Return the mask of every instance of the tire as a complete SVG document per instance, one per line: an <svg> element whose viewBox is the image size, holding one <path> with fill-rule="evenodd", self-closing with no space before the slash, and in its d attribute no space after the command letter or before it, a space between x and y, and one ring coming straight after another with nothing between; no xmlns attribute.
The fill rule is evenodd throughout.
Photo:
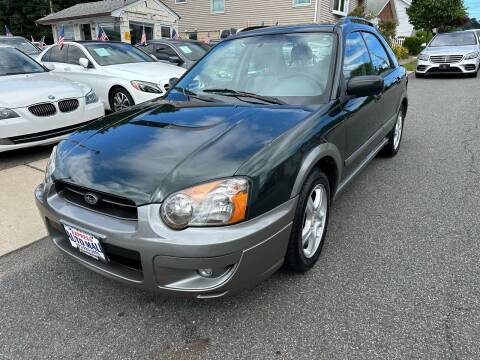
<svg viewBox="0 0 480 360"><path fill-rule="evenodd" d="M403 135L405 114L405 107L402 105L397 116L397 120L388 138L388 142L381 151L381 155L385 157L394 157L399 152Z"/></svg>
<svg viewBox="0 0 480 360"><path fill-rule="evenodd" d="M425 76L425 74L420 74L422 73L415 72L415 77L418 78L424 78Z"/></svg>
<svg viewBox="0 0 480 360"><path fill-rule="evenodd" d="M327 231L331 200L330 186L328 178L322 171L315 169L308 177L303 186L298 201L287 251L285 261L286 268L296 272L304 273L313 267L317 261L321 253ZM304 239L310 239L304 245Z"/></svg>
<svg viewBox="0 0 480 360"><path fill-rule="evenodd" d="M111 110L115 112L123 110L131 106L136 105L132 97L127 90L121 87L115 87L111 92L109 101Z"/></svg>

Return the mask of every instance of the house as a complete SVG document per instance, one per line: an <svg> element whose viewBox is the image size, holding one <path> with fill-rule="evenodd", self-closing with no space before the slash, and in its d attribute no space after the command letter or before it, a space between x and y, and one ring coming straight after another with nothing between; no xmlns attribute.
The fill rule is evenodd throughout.
<svg viewBox="0 0 480 360"><path fill-rule="evenodd" d="M36 21L39 24L52 26L54 41L58 41L58 31L63 26L66 40L91 40L97 38L99 27L103 28L109 39L135 44L140 42L143 29L145 29L147 40L171 37L174 28L178 33L179 15L161 1L157 0L104 0L90 3L81 3L44 17Z"/></svg>
<svg viewBox="0 0 480 360"><path fill-rule="evenodd" d="M285 25L301 23L328 22L335 22L341 17L346 15L357 6L362 0L231 0L162 0L166 5L180 15L179 30L182 37L205 39L208 35L212 38L218 38L222 29L237 29L259 25Z"/></svg>
<svg viewBox="0 0 480 360"><path fill-rule="evenodd" d="M411 6L411 0L365 0L364 4L366 5L366 11L374 16L377 21L384 20L392 20L397 22L397 37L400 38L411 36L414 30L413 26L409 23L409 19L406 10Z"/></svg>

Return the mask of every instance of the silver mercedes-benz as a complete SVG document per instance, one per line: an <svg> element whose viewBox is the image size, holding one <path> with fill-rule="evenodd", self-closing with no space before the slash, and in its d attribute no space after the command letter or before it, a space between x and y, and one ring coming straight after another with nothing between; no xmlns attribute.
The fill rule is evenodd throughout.
<svg viewBox="0 0 480 360"><path fill-rule="evenodd" d="M429 75L448 73L459 74L466 74L472 77L476 77L480 66L480 50L479 41L475 32L462 31L460 32L444 33L436 35L419 55L416 70L416 77L422 77Z"/></svg>

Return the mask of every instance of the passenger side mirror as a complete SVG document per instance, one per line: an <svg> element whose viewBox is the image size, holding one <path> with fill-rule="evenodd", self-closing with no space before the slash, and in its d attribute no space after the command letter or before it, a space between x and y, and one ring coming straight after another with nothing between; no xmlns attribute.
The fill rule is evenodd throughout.
<svg viewBox="0 0 480 360"><path fill-rule="evenodd" d="M92 66L91 65L91 64L89 60L85 58L80 58L79 61L79 65L80 65L86 69Z"/></svg>
<svg viewBox="0 0 480 360"><path fill-rule="evenodd" d="M43 63L43 66L49 70L50 71L56 70L55 69L55 65L51 63Z"/></svg>
<svg viewBox="0 0 480 360"><path fill-rule="evenodd" d="M381 94L384 88L384 79L380 76L357 76L349 80L347 86L347 94L359 97L368 96L372 96Z"/></svg>
<svg viewBox="0 0 480 360"><path fill-rule="evenodd" d="M183 63L183 62L179 56L169 56L168 60L170 61L168 62L174 63L178 65L182 63Z"/></svg>
<svg viewBox="0 0 480 360"><path fill-rule="evenodd" d="M155 55L151 54L150 55L150 56L153 60L158 61L159 60Z"/></svg>
<svg viewBox="0 0 480 360"><path fill-rule="evenodd" d="M175 77L169 79L169 84L172 89L176 84L178 82L179 78Z"/></svg>

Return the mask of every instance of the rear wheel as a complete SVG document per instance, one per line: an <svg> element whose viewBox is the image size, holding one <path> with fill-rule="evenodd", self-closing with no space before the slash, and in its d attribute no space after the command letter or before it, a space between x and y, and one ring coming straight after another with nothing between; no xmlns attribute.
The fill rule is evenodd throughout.
<svg viewBox="0 0 480 360"><path fill-rule="evenodd" d="M110 106L112 110L116 112L119 111L123 110L135 104L133 99L126 89L125 89L121 87L116 87L111 91L110 98Z"/></svg>
<svg viewBox="0 0 480 360"><path fill-rule="evenodd" d="M289 243L286 256L286 266L293 271L301 272L305 272L312 268L318 259L322 249L327 230L328 221L330 206L330 185L327 177L322 171L315 169L308 177L302 189L298 202Z"/></svg>
<svg viewBox="0 0 480 360"><path fill-rule="evenodd" d="M399 111L394 128L390 134L388 138L388 142L382 150L381 155L388 157L394 157L398 152L400 148L401 142L403 136L404 124L405 112L405 108L406 107L402 106Z"/></svg>

